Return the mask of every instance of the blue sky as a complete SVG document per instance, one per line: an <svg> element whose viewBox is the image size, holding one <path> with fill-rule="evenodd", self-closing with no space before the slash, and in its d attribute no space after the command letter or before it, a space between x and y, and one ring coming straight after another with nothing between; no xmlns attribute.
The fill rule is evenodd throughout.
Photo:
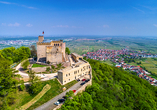
<svg viewBox="0 0 157 110"><path fill-rule="evenodd" d="M118 36L157 36L157 0L0 0L0 36L7 35L22 35L20 36L31 35L36 36L42 33L43 29L45 33L45 36L52 35L108 35L113 36L111 35Z"/></svg>

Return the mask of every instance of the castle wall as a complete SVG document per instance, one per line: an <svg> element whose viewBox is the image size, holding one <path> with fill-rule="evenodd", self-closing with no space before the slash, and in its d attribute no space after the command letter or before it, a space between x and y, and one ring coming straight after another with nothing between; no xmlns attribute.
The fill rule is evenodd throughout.
<svg viewBox="0 0 157 110"><path fill-rule="evenodd" d="M46 61L46 46L48 45L37 45L37 61L41 62Z"/></svg>
<svg viewBox="0 0 157 110"><path fill-rule="evenodd" d="M43 36L39 36L38 38L37 47L37 60L38 62L42 62L47 61L45 62L49 61L51 63L61 63L65 61L65 42L64 44L62 40L58 41L48 41L44 40L44 37Z"/></svg>

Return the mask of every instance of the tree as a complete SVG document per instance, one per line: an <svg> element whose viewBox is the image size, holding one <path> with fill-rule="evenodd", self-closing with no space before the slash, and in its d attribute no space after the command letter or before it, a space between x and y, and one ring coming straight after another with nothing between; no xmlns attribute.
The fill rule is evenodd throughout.
<svg viewBox="0 0 157 110"><path fill-rule="evenodd" d="M5 59L1 59L0 57L1 64L0 62L0 96L2 99L2 108L0 106L0 109L4 109L8 109L8 105L10 102L10 100L14 100L15 99L14 95L10 95L10 94L14 94L14 93L16 89L17 80L14 78L14 74L12 73L12 69L10 67L11 62Z"/></svg>
<svg viewBox="0 0 157 110"><path fill-rule="evenodd" d="M27 60L23 62L22 65L23 69L25 69L26 70L29 65L30 64L28 60Z"/></svg>
<svg viewBox="0 0 157 110"><path fill-rule="evenodd" d="M46 70L47 72L50 71L50 67L47 67Z"/></svg>
<svg viewBox="0 0 157 110"><path fill-rule="evenodd" d="M37 51L35 45L31 45L30 49L31 51L31 56L34 57L32 58L37 57Z"/></svg>
<svg viewBox="0 0 157 110"><path fill-rule="evenodd" d="M60 64L57 64L57 68L60 69L62 68L62 63L58 63Z"/></svg>
<svg viewBox="0 0 157 110"><path fill-rule="evenodd" d="M35 76L35 72L30 71L29 74L29 81L31 84L30 88L29 88L31 92L31 93L35 94L39 92L41 88L41 82L39 77L37 76Z"/></svg>
<svg viewBox="0 0 157 110"><path fill-rule="evenodd" d="M74 92L71 90L68 92L66 92L66 98L73 97L74 96Z"/></svg>
<svg viewBox="0 0 157 110"><path fill-rule="evenodd" d="M66 47L65 51L69 56L70 52L70 51L68 47Z"/></svg>

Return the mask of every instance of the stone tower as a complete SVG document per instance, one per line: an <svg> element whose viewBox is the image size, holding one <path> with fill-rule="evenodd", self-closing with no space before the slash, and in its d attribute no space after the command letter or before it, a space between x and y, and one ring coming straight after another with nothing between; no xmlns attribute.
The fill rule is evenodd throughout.
<svg viewBox="0 0 157 110"><path fill-rule="evenodd" d="M66 47L62 40L56 41L48 40L44 40L44 36L40 36L38 37L37 48L37 61L40 62L50 62L52 64L56 64L60 63L65 62L65 47Z"/></svg>

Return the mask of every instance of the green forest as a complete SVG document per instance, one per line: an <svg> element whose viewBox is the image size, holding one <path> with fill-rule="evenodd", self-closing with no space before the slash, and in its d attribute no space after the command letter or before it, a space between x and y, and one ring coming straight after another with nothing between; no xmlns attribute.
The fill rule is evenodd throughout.
<svg viewBox="0 0 157 110"><path fill-rule="evenodd" d="M5 48L1 50L0 51L0 58L2 58L10 61L10 63L13 63L18 62L25 59L29 58L31 54L30 48L29 47L25 47L24 46L20 47L16 49L15 47L11 47Z"/></svg>
<svg viewBox="0 0 157 110"><path fill-rule="evenodd" d="M129 110L133 110L131 109L140 110L156 110L157 108L157 87L155 87L151 85L145 80L138 77L137 76L118 68L110 66L106 64L90 59L87 60L91 64L92 68L92 76L93 74L92 86L87 87L85 92L79 94L73 97L73 99L67 99L63 105L62 104L61 110L74 110L72 109L79 110Z"/></svg>
<svg viewBox="0 0 157 110"><path fill-rule="evenodd" d="M9 66L12 64L16 62L19 62L30 57L31 53L29 48L27 47L23 47L17 48L17 49L13 47L8 47L10 48L7 48L0 50L0 108L1 110L5 110L12 109L9 106L15 103L15 99L16 99L15 95L17 91L18 87L18 84L22 84L20 86L21 89L25 87L22 80L20 81L16 79L20 77L19 75L15 75L13 71L15 71Z"/></svg>

